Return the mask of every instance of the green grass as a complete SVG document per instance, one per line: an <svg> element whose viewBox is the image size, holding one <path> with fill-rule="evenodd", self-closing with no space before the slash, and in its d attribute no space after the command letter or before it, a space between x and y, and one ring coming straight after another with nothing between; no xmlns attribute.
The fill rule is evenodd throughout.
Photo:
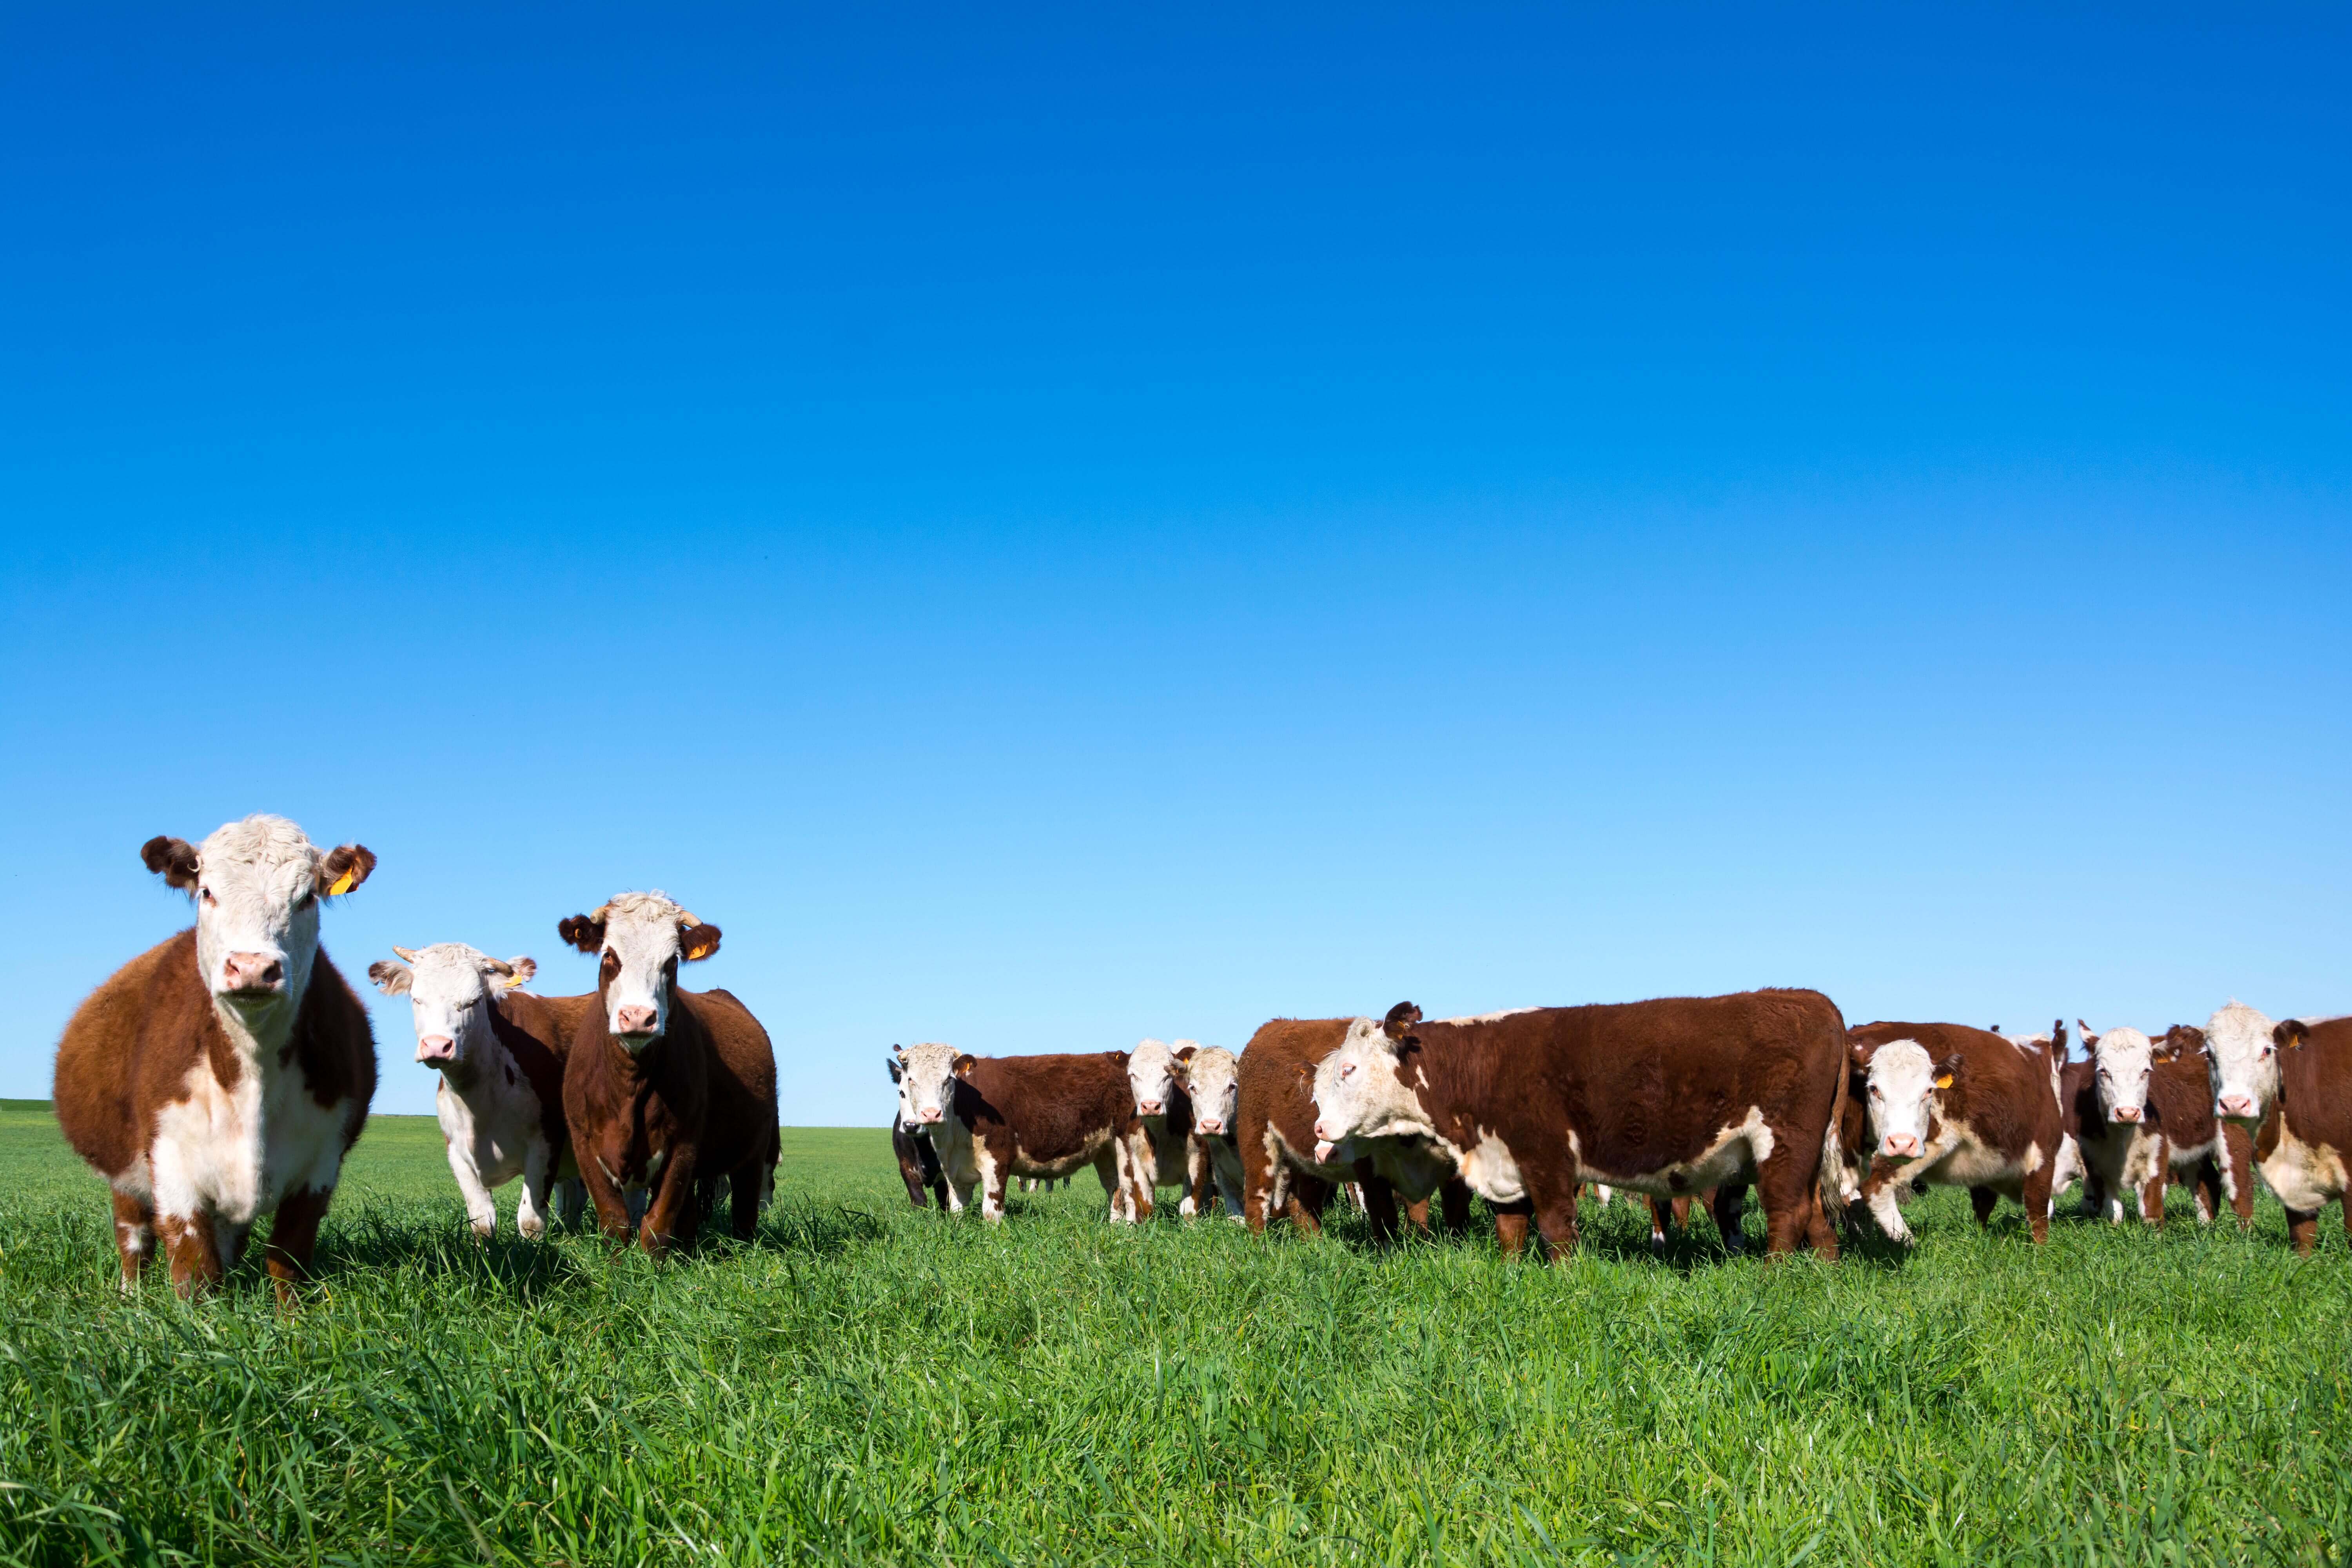
<svg viewBox="0 0 2352 1568"><path fill-rule="evenodd" d="M908 1211L880 1131L788 1131L778 1200L755 1240L656 1268L592 1237L472 1243L429 1120L372 1121L322 1241L323 1279L300 1311L281 1315L249 1261L224 1297L188 1306L162 1289L119 1296L102 1189L65 1152L43 1106L0 1103L0 1563L2342 1563L2352 1545L2352 1263L2332 1222L2315 1259L2294 1260L2270 1201L2252 1237L2175 1220L2161 1237L2064 1221L2035 1249L2012 1207L1980 1237L1953 1192L1917 1204L1916 1256L1874 1247L1835 1265L1721 1260L1705 1222L1658 1262L1634 1207L1588 1212L1587 1247L1559 1265L1505 1262L1487 1242L1371 1250L1351 1218L1324 1239L1251 1238L1223 1223L1112 1230L1091 1184L1023 1201L1002 1229Z"/></svg>

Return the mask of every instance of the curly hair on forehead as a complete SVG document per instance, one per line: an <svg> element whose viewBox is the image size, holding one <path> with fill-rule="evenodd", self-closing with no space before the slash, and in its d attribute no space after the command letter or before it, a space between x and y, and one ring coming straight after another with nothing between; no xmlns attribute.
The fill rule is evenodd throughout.
<svg viewBox="0 0 2352 1568"><path fill-rule="evenodd" d="M689 927L705 923L659 889L647 891L631 891L615 895L593 911L589 918L601 923L617 919L626 921L657 922L668 920Z"/></svg>

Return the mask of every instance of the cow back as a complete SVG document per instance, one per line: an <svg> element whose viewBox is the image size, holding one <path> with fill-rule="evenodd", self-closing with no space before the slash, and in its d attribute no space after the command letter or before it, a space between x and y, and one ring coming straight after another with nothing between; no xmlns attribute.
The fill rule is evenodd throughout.
<svg viewBox="0 0 2352 1568"><path fill-rule="evenodd" d="M977 1135L991 1138L1006 1132L1024 1160L1043 1163L1073 1158L1100 1142L1106 1131L1134 1131L1139 1125L1131 1088L1121 1060L1108 1053L980 1058L956 1085L953 1114Z"/></svg>
<svg viewBox="0 0 2352 1568"><path fill-rule="evenodd" d="M2263 1142L2274 1147L2278 1137L2273 1123L2283 1120L2286 1131L2305 1145L2333 1148L2340 1160L2352 1159L2352 1016L2308 1024L2302 1042L2279 1052L2280 1087L2278 1109L2262 1128L2256 1149L2257 1157L2269 1157Z"/></svg>

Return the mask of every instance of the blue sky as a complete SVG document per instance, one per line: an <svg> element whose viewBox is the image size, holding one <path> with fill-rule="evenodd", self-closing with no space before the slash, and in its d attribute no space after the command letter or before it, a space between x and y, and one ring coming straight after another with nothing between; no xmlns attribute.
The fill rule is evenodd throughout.
<svg viewBox="0 0 2352 1568"><path fill-rule="evenodd" d="M886 1046L932 1037L986 1052L1120 1047L1147 1034L1239 1045L1270 1015L1502 1006L1810 984L1864 1018L2166 1025L2238 995L2277 1014L2347 1008L2352 271L2352 26L2336 8L1660 7L1408 10L540 9L17 12L0 29L0 505L11 534L0 633L7 987L28 1026L0 1046L0 1095L45 1095L56 1033L87 989L186 915L138 866L138 844L268 808L383 857L375 879L326 920L326 946L351 975L390 948L452 939L541 958L543 990L588 988L553 923L626 887L662 886L727 932L700 979L741 994L777 1039L788 1122L887 1122ZM430 1109L404 1003L376 1008L385 1111Z"/></svg>

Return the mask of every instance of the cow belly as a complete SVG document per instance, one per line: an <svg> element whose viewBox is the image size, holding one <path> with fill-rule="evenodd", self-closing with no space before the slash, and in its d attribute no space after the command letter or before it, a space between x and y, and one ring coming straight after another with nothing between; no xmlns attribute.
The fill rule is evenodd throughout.
<svg viewBox="0 0 2352 1568"><path fill-rule="evenodd" d="M2347 1166L2341 1153L2330 1145L2306 1143L2283 1128L2276 1151L2258 1167L2264 1181L2285 1207L2305 1212L2315 1211L2347 1193Z"/></svg>
<svg viewBox="0 0 2352 1568"><path fill-rule="evenodd" d="M321 1108L298 1079L283 1075L267 1083L249 1065L235 1088L223 1089L206 1065L190 1074L187 1097L165 1106L158 1116L151 1156L153 1203L161 1215L210 1213L236 1226L247 1225L263 1213L273 1212L286 1194L308 1188L331 1190L336 1182L351 1110L346 1102Z"/></svg>
<svg viewBox="0 0 2352 1568"><path fill-rule="evenodd" d="M1759 1107L1751 1107L1741 1122L1724 1127L1703 1151L1691 1158L1651 1170L1609 1171L1581 1159L1580 1141L1571 1133L1570 1144L1579 1154L1578 1178L1659 1196L1682 1196L1704 1188L1753 1183L1758 1166L1771 1156L1776 1142Z"/></svg>
<svg viewBox="0 0 2352 1568"><path fill-rule="evenodd" d="M1009 1175L1042 1179L1062 1179L1092 1165L1102 1151L1111 1142L1115 1129L1105 1128L1088 1138L1078 1149L1043 1156L1031 1153L1015 1142L1012 1152ZM1181 1181L1181 1150L1178 1174L1167 1181Z"/></svg>

